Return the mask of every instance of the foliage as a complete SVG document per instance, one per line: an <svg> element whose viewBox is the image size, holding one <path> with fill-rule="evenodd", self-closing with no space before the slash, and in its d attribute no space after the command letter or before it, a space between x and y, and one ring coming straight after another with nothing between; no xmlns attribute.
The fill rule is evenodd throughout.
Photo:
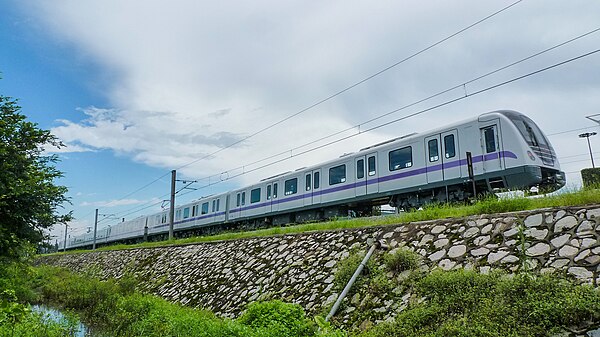
<svg viewBox="0 0 600 337"><path fill-rule="evenodd" d="M218 318L208 311L194 309L171 303L155 296L141 294L135 291L132 286L133 279L129 277L118 281L113 280L102 281L86 276L73 274L63 269L47 267L35 267L36 281L29 283L31 287L36 287L40 293L42 301L53 305L76 310L84 315L86 322L103 330L110 331L112 336L205 336L215 337L220 336L259 337L302 336L343 337L344 333L331 328L318 331L316 325L308 319L300 306L277 301L265 302L251 304L245 314L237 320L230 320Z"/></svg>
<svg viewBox="0 0 600 337"><path fill-rule="evenodd" d="M600 318L600 291L590 286L576 285L568 280L548 275L517 274L512 277L498 273L484 275L473 271L458 270L450 272L435 271L418 281L415 288L418 294L427 300L423 303L413 305L399 314L394 322L383 323L361 334L362 337L429 336L547 336L549 332L556 331L561 327L584 324L590 321L597 322Z"/></svg>
<svg viewBox="0 0 600 337"><path fill-rule="evenodd" d="M587 188L591 188L598 187L600 184L600 168L588 168L581 170L581 174L583 182L584 187Z"/></svg>
<svg viewBox="0 0 600 337"><path fill-rule="evenodd" d="M299 305L286 303L276 300L272 301L251 303L248 307L246 311L238 320L241 324L249 326L258 330L263 330L275 332L274 336L294 336L301 337L314 335L315 328L310 321L306 320L304 310Z"/></svg>
<svg viewBox="0 0 600 337"><path fill-rule="evenodd" d="M366 253L364 251L360 251L351 254L337 263L337 270L334 276L334 280L333 282L335 286L339 291L343 290L353 275L364 258ZM369 260L361 273L358 277L353 286L354 288L359 287L362 281L364 280L364 276L369 274L374 267L372 260Z"/></svg>
<svg viewBox="0 0 600 337"><path fill-rule="evenodd" d="M387 270L391 272L398 273L409 270L414 270L419 266L421 258L418 254L414 252L407 249L399 249L394 252L384 255L384 263Z"/></svg>
<svg viewBox="0 0 600 337"><path fill-rule="evenodd" d="M67 187L54 185L54 180L63 175L54 166L58 158L54 155L48 156L43 155L43 146L59 146L63 145L48 131L38 128L37 124L26 121L26 117L20 113L20 107L10 97L0 96L0 258L14 259L23 256L23 247L42 242L45 238L42 231L58 223L64 223L71 219L71 214L60 215L56 212L64 203L68 201L65 195Z"/></svg>
<svg viewBox="0 0 600 337"><path fill-rule="evenodd" d="M76 321L68 319L59 321L46 320L43 315L33 312L25 302L29 302L35 300L36 296L33 288L36 283L37 273L27 265L22 263L13 262L8 264L0 264L0 336L21 336L25 337L44 336L52 337L65 336L71 336L76 325Z"/></svg>

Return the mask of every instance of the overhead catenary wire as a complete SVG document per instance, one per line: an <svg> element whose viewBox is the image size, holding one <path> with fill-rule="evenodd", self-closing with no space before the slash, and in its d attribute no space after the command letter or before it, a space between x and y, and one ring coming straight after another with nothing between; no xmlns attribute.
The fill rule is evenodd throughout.
<svg viewBox="0 0 600 337"><path fill-rule="evenodd" d="M288 157L268 163L259 167L254 168L235 175L228 178L229 180L267 167L290 159L340 142L357 136L398 122L457 102L489 91L529 77L584 58L599 53L600 49L597 49L568 59L520 76L501 82L473 92L464 94L460 96L404 116L372 127L354 134L343 137L322 145L294 154L292 154ZM219 183L222 181L219 181L196 188L199 190ZM183 196L196 191L190 191L181 195ZM401 110L402 108L392 110L392 112ZM154 206L152 205L146 208Z"/></svg>
<svg viewBox="0 0 600 337"><path fill-rule="evenodd" d="M554 64L537 70L496 84L461 96L413 113L372 127L361 132L346 136L322 145L294 154L290 155L290 157L283 158L238 174L229 178L232 179L261 169L289 159L298 156L326 147L331 145L357 136L363 133L369 132L398 122L448 105L452 104L470 97L484 93L489 91L509 84L546 71L600 52L600 48L592 51ZM198 189L204 188L220 183L216 182L211 184L200 187ZM192 191L182 194L182 196L191 193Z"/></svg>
<svg viewBox="0 0 600 337"><path fill-rule="evenodd" d="M203 156L179 167L175 170L178 170L189 166L201 160L212 157L217 154L243 142L251 138L285 122L328 101L382 74L415 57L420 55L429 50L451 39L509 9L523 1L524 0L518 0L500 9L446 37L398 61L393 64L382 69L326 97L280 120L262 128L239 140L234 142L211 153Z"/></svg>
<svg viewBox="0 0 600 337"><path fill-rule="evenodd" d="M553 46L540 51L504 66L476 77L472 79L453 86L409 104L402 106L402 107L367 120L355 125L295 147L263 158L225 171L219 174L214 174L197 179L200 180L207 180L220 175L224 173L238 170L242 170L246 167L252 166L271 159L279 157L306 147L347 132L357 129L359 130L363 126L398 112L435 98L452 91L490 76L531 59L575 41L600 31L599 27Z"/></svg>
<svg viewBox="0 0 600 337"><path fill-rule="evenodd" d="M234 178L257 170L291 158L296 156L291 154L297 150L335 136L358 128L360 134L368 131L360 131L361 126L372 122L395 113L444 94L453 90L467 85L492 75L545 53L592 34L600 31L600 28L596 28L553 46L516 61L492 71L474 78L468 81L464 82L412 103L373 118L354 126L320 138L289 150L284 151L244 165L236 168L225 171L221 173L238 170L250 166L278 157L284 154L290 153L290 157L270 163L248 171L245 170L240 174L235 175L223 180L229 180ZM200 188L205 188L222 182L220 179L216 181L203 186ZM198 179L205 180L217 176L217 174ZM401 118L406 119L416 115L412 114ZM306 153L306 150L295 155L300 155ZM193 191L181 195L183 196L193 192ZM564 132L550 134L552 135L559 134ZM319 148L315 148L308 151L313 151ZM136 213L134 211L127 214ZM546 68L539 71L547 70ZM339 141L347 139L343 138ZM332 145L330 143L324 145Z"/></svg>
<svg viewBox="0 0 600 337"><path fill-rule="evenodd" d="M492 13L457 31L398 61L360 80L322 99L294 113L259 130L254 132L247 136L215 151L192 161L177 168L177 170L187 167L201 160L212 157L217 154L241 143L276 126L281 124L332 99L343 94L364 83L396 67L401 64L414 58L439 45L471 29L511 8L525 0L518 0ZM170 174L170 171L137 189L118 199L114 200L106 205L109 206L130 196L144 189ZM92 215L93 211L86 216Z"/></svg>

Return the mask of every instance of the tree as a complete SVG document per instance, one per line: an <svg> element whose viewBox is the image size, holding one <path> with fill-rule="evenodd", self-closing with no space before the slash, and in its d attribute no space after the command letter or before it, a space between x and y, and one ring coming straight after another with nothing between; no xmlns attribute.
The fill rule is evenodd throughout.
<svg viewBox="0 0 600 337"><path fill-rule="evenodd" d="M55 185L55 180L64 175L54 167L58 159L57 155L44 155L44 146L52 146L60 148L63 144L49 131L38 128L37 124L26 120L26 116L20 113L21 107L11 98L0 95L0 258L14 259L22 253L24 247L38 244L47 238L43 230L51 228L54 224L65 223L73 218L71 212L61 215L57 212L69 201L65 195L67 187Z"/></svg>

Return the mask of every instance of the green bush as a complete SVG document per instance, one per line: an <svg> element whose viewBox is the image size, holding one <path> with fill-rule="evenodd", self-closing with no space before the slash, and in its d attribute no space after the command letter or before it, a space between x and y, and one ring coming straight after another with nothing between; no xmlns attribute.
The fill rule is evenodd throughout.
<svg viewBox="0 0 600 337"><path fill-rule="evenodd" d="M416 253L407 249L399 249L395 252L390 254L386 254L384 257L384 263L387 270L391 272L398 273L408 270L413 270L419 267L421 257Z"/></svg>
<svg viewBox="0 0 600 337"><path fill-rule="evenodd" d="M342 260L338 262L337 266L337 270L334 276L334 284L337 290L342 291L347 284L353 275L364 258L366 253L364 251L360 251L349 255L349 256ZM353 287L355 288L360 286L361 283L365 281L363 276L368 275L374 270L374 266L373 259L370 259L367 263L362 272L358 277Z"/></svg>
<svg viewBox="0 0 600 337"><path fill-rule="evenodd" d="M600 168L587 168L581 170L581 174L583 182L584 187L587 188L598 188L599 185L600 187Z"/></svg>
<svg viewBox="0 0 600 337"><path fill-rule="evenodd" d="M140 294L134 290L135 285L133 276L124 277L120 280L101 281L87 276L73 274L63 269L47 267L39 267L29 271L35 276L22 284L24 288L29 287L39 292L37 298L50 305L68 309L73 309L82 314L86 322L102 331L109 331L111 336L140 336L149 337L158 336L254 337L305 336L342 337L346 334L327 326L318 332L316 325L307 318L302 308L298 305L274 301L251 304L246 312L237 320L222 319L207 311L190 308L168 302L155 296ZM47 323L27 314L19 316L19 322L25 322L23 326L36 326L32 330L38 334L15 334L15 336L70 336L66 325ZM44 329L55 329L57 333L38 333ZM11 335L4 334L3 325L0 329L0 336Z"/></svg>
<svg viewBox="0 0 600 337"><path fill-rule="evenodd" d="M238 320L241 324L260 330L274 332L273 336L296 336L300 337L307 336L313 336L315 331L315 327L310 321L306 319L304 311L299 305L286 303L276 300L272 301L251 303L248 307L246 311Z"/></svg>
<svg viewBox="0 0 600 337"><path fill-rule="evenodd" d="M416 286L417 294L427 300L423 303L414 305L399 314L394 322L381 324L368 331L361 334L362 337L465 336L546 336L562 327L578 325L600 321L600 290L587 286L577 285L567 280L548 275L534 276L530 274L519 274L511 277L498 273L483 275L473 271L458 270L449 272L436 271L421 279Z"/></svg>

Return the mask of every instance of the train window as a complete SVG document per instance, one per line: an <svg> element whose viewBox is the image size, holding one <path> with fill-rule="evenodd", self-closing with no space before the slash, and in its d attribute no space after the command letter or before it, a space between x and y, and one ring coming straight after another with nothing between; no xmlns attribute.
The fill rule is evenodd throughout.
<svg viewBox="0 0 600 337"><path fill-rule="evenodd" d="M445 159L446 157L446 159L455 157L456 154L455 145L454 135L451 134L444 137Z"/></svg>
<svg viewBox="0 0 600 337"><path fill-rule="evenodd" d="M217 199L216 202L216 211L219 211L220 205L219 206L220 202L220 199Z"/></svg>
<svg viewBox="0 0 600 337"><path fill-rule="evenodd" d="M368 175L370 176L374 176L376 173L376 160L375 156L370 156L367 161L368 167Z"/></svg>
<svg viewBox="0 0 600 337"><path fill-rule="evenodd" d="M272 189L271 185L268 185L267 188L267 194L266 199L269 200L271 199L271 187Z"/></svg>
<svg viewBox="0 0 600 337"><path fill-rule="evenodd" d="M314 181L313 185L314 189L318 189L320 185L320 172L315 172L314 175Z"/></svg>
<svg viewBox="0 0 600 337"><path fill-rule="evenodd" d="M312 182L311 181L311 174L307 174L305 178L306 178L305 185L305 187L306 191L310 191L311 189Z"/></svg>
<svg viewBox="0 0 600 337"><path fill-rule="evenodd" d="M244 206L245 204L245 192L246 191L242 192L241 197L241 205Z"/></svg>
<svg viewBox="0 0 600 337"><path fill-rule="evenodd" d="M357 161L356 165L357 175L357 179L361 179L364 178L364 161L365 160L361 159Z"/></svg>
<svg viewBox="0 0 600 337"><path fill-rule="evenodd" d="M237 193L236 202L236 207L239 207L240 205L241 197L240 193Z"/></svg>
<svg viewBox="0 0 600 337"><path fill-rule="evenodd" d="M285 181L284 185L284 195L289 195L297 193L297 178L293 178L295 179L292 179Z"/></svg>
<svg viewBox="0 0 600 337"><path fill-rule="evenodd" d="M197 216L198 214L198 205L194 205L192 208L192 217Z"/></svg>
<svg viewBox="0 0 600 337"><path fill-rule="evenodd" d="M177 210L175 215L175 219L178 220L182 219L181 218L181 210Z"/></svg>
<svg viewBox="0 0 600 337"><path fill-rule="evenodd" d="M412 147L408 146L400 149L394 150L389 152L389 170L392 171L412 167Z"/></svg>
<svg viewBox="0 0 600 337"><path fill-rule="evenodd" d="M191 208L187 207L183 210L183 218L185 219L189 218L190 214L190 209Z"/></svg>
<svg viewBox="0 0 600 337"><path fill-rule="evenodd" d="M164 223L168 222L167 221L167 215L165 212L162 216L161 222Z"/></svg>
<svg viewBox="0 0 600 337"><path fill-rule="evenodd" d="M486 153L496 152L496 144L495 139L494 130L493 126L488 128L484 129L484 139L485 141Z"/></svg>
<svg viewBox="0 0 600 337"><path fill-rule="evenodd" d="M201 210L201 214L207 214L209 209L209 204L210 203L206 202L202 204Z"/></svg>
<svg viewBox="0 0 600 337"><path fill-rule="evenodd" d="M278 189L278 185L279 184L275 183L273 185L273 197L274 199L277 198Z"/></svg>
<svg viewBox="0 0 600 337"><path fill-rule="evenodd" d="M439 160L439 156L438 141L437 139L433 139L428 141L429 159L430 162L434 162Z"/></svg>
<svg viewBox="0 0 600 337"><path fill-rule="evenodd" d="M346 180L346 165L344 164L329 169L329 185L333 185L345 182Z"/></svg>
<svg viewBox="0 0 600 337"><path fill-rule="evenodd" d="M251 203L255 203L260 202L261 192L261 188L257 188L252 190L251 189L250 197L250 201Z"/></svg>
<svg viewBox="0 0 600 337"><path fill-rule="evenodd" d="M216 209L216 200L213 200L212 203L212 207L211 212L212 212L214 213Z"/></svg>

